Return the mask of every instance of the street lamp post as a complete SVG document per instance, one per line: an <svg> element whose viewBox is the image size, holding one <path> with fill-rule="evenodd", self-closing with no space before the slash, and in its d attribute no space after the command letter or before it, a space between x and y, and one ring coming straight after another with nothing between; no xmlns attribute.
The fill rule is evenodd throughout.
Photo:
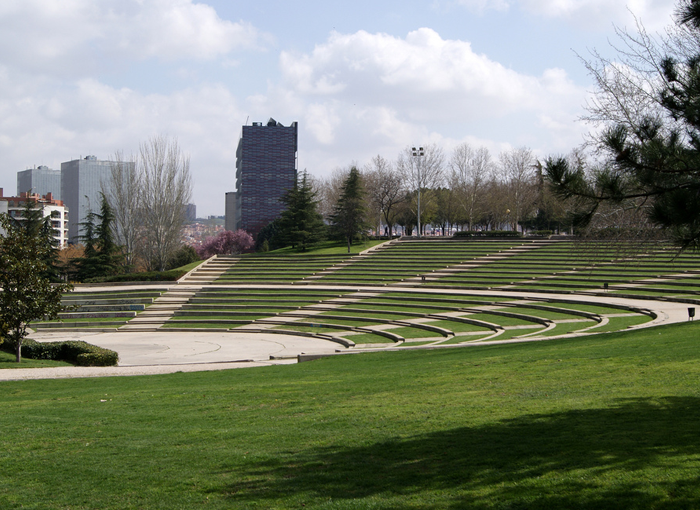
<svg viewBox="0 0 700 510"><path fill-rule="evenodd" d="M417 182L418 183L417 190L417 220L418 238L422 237L421 236L421 223L420 219L421 215L420 201L422 180L421 179L421 159L425 154L423 147L412 147L412 156L416 158L417 165L416 163L418 173L417 176L418 177Z"/></svg>

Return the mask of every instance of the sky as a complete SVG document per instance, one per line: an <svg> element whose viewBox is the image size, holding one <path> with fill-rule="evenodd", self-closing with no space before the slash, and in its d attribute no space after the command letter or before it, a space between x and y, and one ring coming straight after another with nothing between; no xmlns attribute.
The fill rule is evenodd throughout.
<svg viewBox="0 0 700 510"><path fill-rule="evenodd" d="M274 119L285 125L299 122L298 168L320 178L351 164L365 165L376 154L393 161L404 147L437 143L448 155L460 143L487 147L494 156L509 148L528 147L539 157L570 152L592 127L579 120L593 85L581 61L594 49L613 56L614 26L634 28L635 15L649 31L659 31L671 23L674 0L354 0L279 0L1 0L0 5L0 184L6 196L16 193L16 172L41 165L60 170L60 163L89 155L108 160L117 152L136 155L140 144L157 135L174 136L189 158L194 185L193 198L199 217L224 214L225 192L235 190L235 151L243 124Z"/></svg>

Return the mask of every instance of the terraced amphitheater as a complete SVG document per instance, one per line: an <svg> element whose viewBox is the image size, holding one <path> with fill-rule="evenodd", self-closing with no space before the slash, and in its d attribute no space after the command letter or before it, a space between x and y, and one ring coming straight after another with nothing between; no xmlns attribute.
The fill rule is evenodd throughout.
<svg viewBox="0 0 700 510"><path fill-rule="evenodd" d="M220 361L290 362L335 353L364 352L377 349L434 348L483 345L494 342L525 342L564 336L596 334L688 320L688 309L700 304L700 257L693 253L678 254L671 245L628 242L511 239L503 240L404 239L385 243L357 255L291 255L260 254L236 257L220 257L208 260L177 283L104 287L81 286L64 299L73 308L60 316L60 321L33 323L37 340L69 335L111 348L127 339L134 343L128 356L122 356L122 365L146 365L175 352L169 340L180 337L180 355L169 360L174 364ZM263 350L242 359L228 343L238 346L257 341L267 343Z"/></svg>

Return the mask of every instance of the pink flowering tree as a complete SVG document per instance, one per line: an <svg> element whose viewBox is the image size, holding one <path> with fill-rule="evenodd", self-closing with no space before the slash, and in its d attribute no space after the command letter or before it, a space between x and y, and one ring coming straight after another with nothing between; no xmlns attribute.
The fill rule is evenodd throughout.
<svg viewBox="0 0 700 510"><path fill-rule="evenodd" d="M199 256L204 259L208 258L214 255L229 255L242 253L251 249L254 245L254 241L250 234L241 229L234 232L226 230L222 231L217 235L206 239L201 246L196 249Z"/></svg>

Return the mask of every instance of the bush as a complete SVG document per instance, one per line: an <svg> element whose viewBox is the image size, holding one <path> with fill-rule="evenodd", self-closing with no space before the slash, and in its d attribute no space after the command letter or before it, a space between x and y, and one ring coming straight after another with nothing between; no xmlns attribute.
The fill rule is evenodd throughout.
<svg viewBox="0 0 700 510"><path fill-rule="evenodd" d="M194 247L188 245L184 245L179 249L168 259L168 263L166 265L166 270L169 270L181 267L200 260L200 259Z"/></svg>
<svg viewBox="0 0 700 510"><path fill-rule="evenodd" d="M89 344L83 341L74 341L52 342L40 343L28 338L23 341L21 355L25 358L64 361L81 366L116 366L118 362L118 354L114 351ZM9 342L0 345L1 349L7 352L14 353L14 346L11 346Z"/></svg>
<svg viewBox="0 0 700 510"><path fill-rule="evenodd" d="M168 271L155 271L136 273L131 273L107 277L92 278L85 280L85 283L98 283L121 282L154 281L176 281L186 274L187 271L173 269Z"/></svg>
<svg viewBox="0 0 700 510"><path fill-rule="evenodd" d="M536 230L529 233L530 236L536 236L547 237L553 235L553 231L551 230Z"/></svg>
<svg viewBox="0 0 700 510"><path fill-rule="evenodd" d="M477 237L482 238L496 238L517 237L521 237L521 233L514 231L490 230L492 231L462 231L456 232L452 237L459 238L473 238Z"/></svg>
<svg viewBox="0 0 700 510"><path fill-rule="evenodd" d="M116 366L118 362L118 354L114 351L103 348L101 352L88 352L79 354L76 359L76 364L79 366Z"/></svg>
<svg viewBox="0 0 700 510"><path fill-rule="evenodd" d="M225 230L215 236L207 238L202 245L197 248L197 253L203 259L207 259L215 255L233 255L248 252L254 247L254 242L252 237L248 233L241 229L234 232Z"/></svg>

